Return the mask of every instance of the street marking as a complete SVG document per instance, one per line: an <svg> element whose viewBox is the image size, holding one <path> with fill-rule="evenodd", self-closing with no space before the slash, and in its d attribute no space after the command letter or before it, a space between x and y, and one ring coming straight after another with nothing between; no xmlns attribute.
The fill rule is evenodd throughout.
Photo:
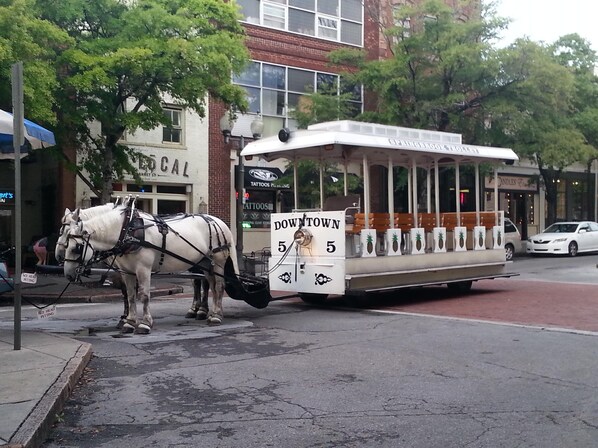
<svg viewBox="0 0 598 448"><path fill-rule="evenodd" d="M535 325L518 324L499 321L492 321L479 319L445 316L436 315L421 313L416 313L400 311L395 311L371 309L369 310L365 310L373 313L403 315L417 317L424 317L447 320L478 323L521 328L532 329L555 332L592 336L598 336L598 332L592 331L573 329L561 327L554 327Z"/></svg>

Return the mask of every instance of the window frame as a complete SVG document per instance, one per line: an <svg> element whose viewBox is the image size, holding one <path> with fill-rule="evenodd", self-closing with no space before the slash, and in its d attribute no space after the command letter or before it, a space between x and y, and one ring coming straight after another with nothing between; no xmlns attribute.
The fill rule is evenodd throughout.
<svg viewBox="0 0 598 448"><path fill-rule="evenodd" d="M252 70L258 67L259 77L259 85L239 82L244 79L254 81L252 77L243 78L242 74L233 79L234 84L258 94L257 101L251 101L249 113L260 113L265 123L269 121L283 122L283 126L293 128L294 122L291 112L296 106L295 102L299 104L301 96L307 95L317 92L321 89L320 80L331 77L338 95L348 88L343 83L341 74L307 69L308 68L276 64L269 62L252 60ZM274 66L284 68L283 88L276 89L269 86L264 86L264 66ZM276 107L277 112L281 109L281 113L271 113L270 109L264 110L264 92L268 92L271 97L282 94L284 103L280 108ZM359 113L363 111L363 88L360 86L351 88L356 96L349 101ZM298 75L304 72L306 76L298 76L292 86L288 76L291 71L296 71ZM307 80L308 74L313 82L302 85L300 91L296 82L302 83ZM294 101L289 101L292 96ZM278 100L276 106L280 106Z"/></svg>
<svg viewBox="0 0 598 448"><path fill-rule="evenodd" d="M337 0L336 14L320 12L318 6L319 2L328 0L318 0L318 2L314 2L314 7L303 7L291 5L285 0L258 0L259 18L257 23L254 17L242 17L241 21L247 23L285 31L286 32L327 40L358 47L363 47L364 43L364 16L365 16L363 3L361 6L361 19L356 19L349 17L344 17L342 3ZM309 13L313 15L314 20L313 25L310 30L314 33L291 30L289 26L289 18L293 11ZM343 27L345 23L360 27L359 43L343 40L343 36L353 36L357 33L343 33ZM319 25L321 20L334 21L336 24L336 28L323 26ZM281 13L280 19L276 20L274 15L270 12L277 10ZM335 37L331 31L327 36L325 30L334 30ZM243 0L238 0L240 1L243 14ZM256 5L252 3L252 9Z"/></svg>
<svg viewBox="0 0 598 448"><path fill-rule="evenodd" d="M162 125L162 143L172 145L183 145L184 143L183 111L183 109L179 107L167 105L164 105L163 108L164 113L168 116L171 121L171 125ZM171 137L178 132L179 141L174 141ZM178 124L175 124L174 116L175 112L178 116ZM171 136L170 140L165 139L166 131Z"/></svg>

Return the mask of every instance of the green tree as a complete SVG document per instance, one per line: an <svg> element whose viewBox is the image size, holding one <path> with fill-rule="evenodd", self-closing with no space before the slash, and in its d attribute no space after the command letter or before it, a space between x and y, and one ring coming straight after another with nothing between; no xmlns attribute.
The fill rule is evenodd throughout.
<svg viewBox="0 0 598 448"><path fill-rule="evenodd" d="M71 43L69 36L63 30L51 23L40 18L34 4L34 0L9 0L0 2L0 108L8 111L12 110L11 91L11 67L15 62L23 61L24 83L24 98L26 117L44 124L52 124L56 122L53 110L55 102L55 92L58 86L55 65L56 58L60 51Z"/></svg>
<svg viewBox="0 0 598 448"><path fill-rule="evenodd" d="M493 109L491 139L505 146L512 146L519 156L528 159L537 166L546 191L547 211L547 224L556 221L557 187L564 170L576 163L586 163L592 156L592 148L587 144L585 136L576 123L580 90L581 84L577 83L579 75L569 64L563 64L563 59L555 51L555 47L526 40L519 40L503 52L505 74L515 80L500 98L495 98L492 105Z"/></svg>
<svg viewBox="0 0 598 448"><path fill-rule="evenodd" d="M474 1L466 0L453 9L440 0L429 0L412 6L403 5L395 11L394 25L385 29L391 51L391 57L380 60L367 60L367 55L363 52L352 50L341 50L333 53L330 59L336 64L351 64L358 68L356 73L346 75L375 93L378 101L376 110L363 114L363 120L411 127L456 132L462 132L475 127L466 125L466 121L482 121L480 116L484 102L503 87L494 81L499 65L491 42L499 30L506 26L506 21L495 17L490 9L477 15ZM470 133L466 138L472 143L475 135ZM465 14L470 14L468 20L461 20Z"/></svg>
<svg viewBox="0 0 598 448"><path fill-rule="evenodd" d="M350 102L352 98L352 93L348 92L339 94L336 89L327 91L326 90L302 96L296 109L292 111L291 116L296 120L298 129L306 129L309 125L323 122L348 119L354 116L355 114Z"/></svg>
<svg viewBox="0 0 598 448"><path fill-rule="evenodd" d="M586 172L586 202L587 218L591 220L590 213L595 207L595 200L594 189L590 187L594 178L591 172L592 163L598 159L598 78L595 73L597 58L596 52L592 48L590 42L576 34L570 34L561 37L551 46L558 62L573 71L575 82L575 95L573 103L574 109L572 120L574 125L583 135L587 143L591 148L585 161L587 167Z"/></svg>
<svg viewBox="0 0 598 448"><path fill-rule="evenodd" d="M44 18L68 32L75 43L64 51L57 62L60 83L57 105L63 132L58 135L59 144L76 144L82 167L89 173L91 184L104 203L112 194L112 182L123 177L127 173L139 180L135 162L145 157L139 152L126 146L122 139L125 132L134 132L139 129L148 130L170 123L162 108L164 100L192 110L204 118L208 97L219 100L237 110L244 111L246 107L245 91L232 84L231 73L239 74L249 60L236 3L217 0L139 0L128 2L116 0L38 0ZM88 125L95 121L102 127L99 135L94 134Z"/></svg>

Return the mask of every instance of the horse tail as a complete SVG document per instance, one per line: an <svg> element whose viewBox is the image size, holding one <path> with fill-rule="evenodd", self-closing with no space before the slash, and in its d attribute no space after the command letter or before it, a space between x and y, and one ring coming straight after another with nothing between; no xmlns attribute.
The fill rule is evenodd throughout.
<svg viewBox="0 0 598 448"><path fill-rule="evenodd" d="M232 261L234 269L235 275L239 275L240 272L238 264L238 256L236 246L237 245L233 244L231 239L230 253L230 257Z"/></svg>

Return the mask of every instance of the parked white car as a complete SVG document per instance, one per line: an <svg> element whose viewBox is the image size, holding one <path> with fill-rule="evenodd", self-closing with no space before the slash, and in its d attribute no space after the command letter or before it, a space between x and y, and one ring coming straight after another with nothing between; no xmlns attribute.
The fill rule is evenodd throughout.
<svg viewBox="0 0 598 448"><path fill-rule="evenodd" d="M552 224L541 233L528 238L526 249L527 253L532 255L537 254L546 254L575 256L579 253L586 252L598 251L598 223L590 221L583 221L579 222L560 222Z"/></svg>

